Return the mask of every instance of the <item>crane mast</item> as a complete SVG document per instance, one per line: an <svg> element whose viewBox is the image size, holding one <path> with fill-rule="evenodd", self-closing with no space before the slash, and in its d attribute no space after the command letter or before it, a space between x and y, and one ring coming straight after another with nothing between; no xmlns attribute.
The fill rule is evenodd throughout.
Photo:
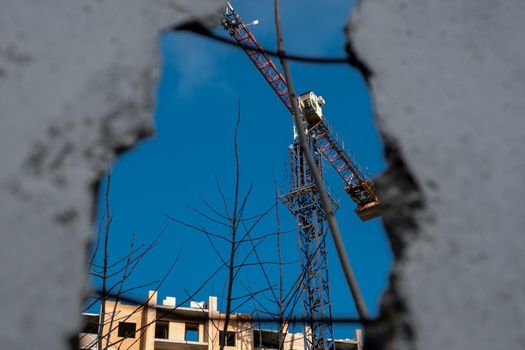
<svg viewBox="0 0 525 350"><path fill-rule="evenodd" d="M290 192L282 196L283 202L295 217L298 230L298 245L301 256L302 280L302 299L304 318L305 349L310 350L335 349L326 254L326 237L329 229L316 185L299 145L299 138L295 135L293 144L289 148L289 159L291 171ZM372 183L334 135L324 117L322 110L324 99L310 91L299 96L298 100L306 125L308 145L318 167L323 175L322 157L326 158L345 182L345 190L357 205L356 214L364 221L379 216L379 202ZM229 1L221 19L222 25L238 43L289 111L293 114L286 80L247 27Z"/></svg>

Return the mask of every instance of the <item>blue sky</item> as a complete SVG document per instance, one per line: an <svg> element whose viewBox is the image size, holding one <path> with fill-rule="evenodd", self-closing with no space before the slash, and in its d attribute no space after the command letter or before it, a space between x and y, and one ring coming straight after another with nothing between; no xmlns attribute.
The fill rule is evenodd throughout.
<svg viewBox="0 0 525 350"><path fill-rule="evenodd" d="M252 182L254 187L248 204L247 215L259 213L271 206L275 199L274 176L283 194L288 188L287 148L292 141L292 122L288 112L242 51L189 33L174 33L163 36L159 44L163 59L155 112L156 134L121 156L112 167L111 206L113 214L110 248L114 261L126 255L133 234L138 242L148 242L164 227L168 225L158 247L144 259L127 283L128 288L160 278L177 255L181 251L177 265L159 292L159 299L175 295L179 301L201 284L220 262L205 236L170 221L168 215L219 233L225 230L219 225L212 225L186 206L207 210L199 198L204 197L220 209L221 203L215 181L217 176L228 199L232 198L234 178L233 130L238 102L241 107L241 123L239 133L241 172L241 191L245 192ZM347 65L318 65L293 63L292 72L298 92L313 90L327 101L324 111L326 117L361 165L374 176L384 169L382 147L373 123L370 97L362 77ZM371 313L377 314L379 297L386 287L392 256L379 218L362 224L355 214L353 203L344 191L342 181L327 163L326 168L326 182L341 205L337 215L354 270ZM326 2L303 0L283 2L282 13L287 52L308 55L344 56L344 41L343 28L354 2L337 0ZM264 47L275 48L272 2L252 0L234 4L246 22L258 19L260 24L250 28ZM331 239L328 247L333 315L356 316ZM284 261L293 262L285 266L285 282L293 282L298 272L298 255L294 219L284 206L280 205L281 228L292 232L283 236ZM204 287L195 300L207 300L207 295L218 295L220 307L224 308L226 269ZM260 271L255 268L248 268L238 276L237 295L247 294L243 286L264 287ZM275 238L269 238L258 248L265 261L275 260ZM273 212L258 226L257 235L275 231L276 222ZM147 287L130 293L134 298L145 299ZM336 329L337 338L352 337L343 326ZM276 267L268 267L269 272L277 283ZM226 255L228 246L218 241L218 248ZM254 304L249 303L240 311L250 311ZM228 35L218 27L217 33Z"/></svg>

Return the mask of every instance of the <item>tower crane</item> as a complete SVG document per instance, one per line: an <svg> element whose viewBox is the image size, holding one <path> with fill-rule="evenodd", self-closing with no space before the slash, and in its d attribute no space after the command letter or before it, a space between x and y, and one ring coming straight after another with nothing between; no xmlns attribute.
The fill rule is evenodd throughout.
<svg viewBox="0 0 525 350"><path fill-rule="evenodd" d="M296 218L298 230L298 239L303 275L302 281L303 301L303 311L305 315L305 346L307 350L334 349L332 317L328 279L325 236L328 231L326 219L315 183L300 149L299 138L295 134L293 143L288 150L291 170L291 191L282 197L284 203ZM329 162L344 181L344 188L356 205L355 213L363 221L380 216L380 204L373 185L369 177L357 164L339 141L327 122L322 110L326 101L311 90L298 96L299 103L306 127L308 144L318 167L322 173L322 156ZM231 4L229 1L221 19L222 26L241 47L289 111L293 114L286 80L258 42Z"/></svg>
<svg viewBox="0 0 525 350"><path fill-rule="evenodd" d="M374 186L369 177L358 165L351 155L338 140L323 115L322 107L325 103L323 98L310 91L299 96L299 104L307 123L308 133L322 154L334 168L343 180L345 184L345 190L357 206L355 211L359 218L364 221L380 216L380 202L376 194ZM227 8L222 17L222 25L240 45L262 75L289 111L293 114L285 78L283 76L243 21L232 5L228 2Z"/></svg>

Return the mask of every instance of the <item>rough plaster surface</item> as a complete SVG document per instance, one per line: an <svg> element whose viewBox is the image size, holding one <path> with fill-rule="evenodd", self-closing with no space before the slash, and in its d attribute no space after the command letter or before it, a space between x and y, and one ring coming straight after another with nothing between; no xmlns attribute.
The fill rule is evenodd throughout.
<svg viewBox="0 0 525 350"><path fill-rule="evenodd" d="M382 327L369 327L368 349L525 349L525 214L524 210L525 186L525 0L474 0L452 1L410 0L363 0L352 15L348 29L350 49L371 72L368 78L374 102L377 123L385 142L389 167L378 183L380 193L387 205L384 221L397 258L392 275L390 290L383 300L382 315L385 320Z"/></svg>
<svg viewBox="0 0 525 350"><path fill-rule="evenodd" d="M2 349L67 349L67 339L76 333L81 301L86 290L86 250L91 235L95 185L118 151L128 148L153 130L151 115L159 57L158 42L161 30L182 22L197 14L206 24L215 21L222 2L218 0L120 0L104 1L82 0L73 1L63 0L36 1L2 0L0 4L0 148L0 235L2 239L0 246L0 342Z"/></svg>

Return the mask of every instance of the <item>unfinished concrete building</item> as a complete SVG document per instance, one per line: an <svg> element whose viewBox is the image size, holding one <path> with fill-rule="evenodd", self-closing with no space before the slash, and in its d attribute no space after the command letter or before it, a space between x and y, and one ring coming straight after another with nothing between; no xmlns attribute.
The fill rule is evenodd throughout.
<svg viewBox="0 0 525 350"><path fill-rule="evenodd" d="M155 350L213 350L220 349L225 315L218 310L217 297L211 295L206 302L198 302L192 301L189 306L177 306L175 297L168 297L158 304L156 293L150 291L148 297L148 307L111 301L106 302L106 310L102 334L103 338L102 345L104 349ZM232 350L252 350L279 349L279 334L276 330L262 329L248 314L232 314L225 338L225 349ZM98 348L98 331L101 318L99 314L93 313L83 313L84 326L79 336L81 349L89 350ZM289 332L285 334L283 350L304 350L304 334ZM361 332L357 329L355 339L335 340L336 348L343 350L362 350Z"/></svg>

